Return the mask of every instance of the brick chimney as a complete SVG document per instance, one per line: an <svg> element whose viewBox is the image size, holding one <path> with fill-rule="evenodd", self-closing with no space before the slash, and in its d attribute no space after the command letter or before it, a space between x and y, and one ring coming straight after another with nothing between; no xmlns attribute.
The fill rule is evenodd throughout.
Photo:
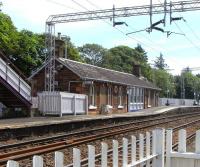
<svg viewBox="0 0 200 167"><path fill-rule="evenodd" d="M133 63L133 73L132 71L133 75L134 75L140 78L141 76L141 66L139 64Z"/></svg>
<svg viewBox="0 0 200 167"><path fill-rule="evenodd" d="M61 37L61 33L58 33L58 35L55 41L55 54L57 58L61 58L65 57L65 43L62 39Z"/></svg>

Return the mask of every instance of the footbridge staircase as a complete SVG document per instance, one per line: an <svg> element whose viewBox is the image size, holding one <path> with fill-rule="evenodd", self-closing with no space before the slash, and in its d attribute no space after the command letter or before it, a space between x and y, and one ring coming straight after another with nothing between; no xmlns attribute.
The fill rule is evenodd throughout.
<svg viewBox="0 0 200 167"><path fill-rule="evenodd" d="M6 107L13 108L30 108L31 106L31 88L27 81L26 82L26 77L12 64L4 54L0 51L0 102L4 104Z"/></svg>

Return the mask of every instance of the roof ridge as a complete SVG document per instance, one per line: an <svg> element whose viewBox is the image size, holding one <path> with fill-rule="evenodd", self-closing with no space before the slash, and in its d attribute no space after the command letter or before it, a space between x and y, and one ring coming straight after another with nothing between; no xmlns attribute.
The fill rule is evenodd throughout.
<svg viewBox="0 0 200 167"><path fill-rule="evenodd" d="M134 75L130 73L123 72L110 69L97 66L89 64L76 61L64 58L58 58L62 61L67 61L65 60L69 61L81 64L93 67L106 70L115 72L119 73L133 76L139 79L139 78Z"/></svg>

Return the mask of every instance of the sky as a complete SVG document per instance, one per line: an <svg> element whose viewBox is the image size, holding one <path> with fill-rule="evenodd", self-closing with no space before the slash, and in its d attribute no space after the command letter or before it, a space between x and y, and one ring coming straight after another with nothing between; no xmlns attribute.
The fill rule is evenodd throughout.
<svg viewBox="0 0 200 167"><path fill-rule="evenodd" d="M196 67L200 67L200 42L199 21L200 11L190 11L192 12L173 13L173 17L183 17L185 21L181 20L175 22L170 25L169 20L169 15L167 15L167 22L166 27L160 26L167 31L176 32L167 37L166 33L162 33L154 30L151 34L145 32L135 33L127 36L126 33L127 33L143 29L149 27L149 16L137 16L125 18L116 18L116 21L125 21L129 26L121 25L114 28L111 24L110 20L104 20L81 22L56 24L56 33L60 31L62 35L70 36L71 40L75 46L81 46L87 43L96 43L108 49L120 45L126 45L133 48L139 44L144 48L147 53L150 64L153 64L157 57L162 53L166 62L170 68L169 72L173 74L180 74L181 69L188 67L192 68ZM114 3L116 8L119 7L123 7L143 5L148 5L150 0L76 0L1 0L3 4L2 11L10 16L18 30L26 29L38 33L45 33L45 22L50 15L72 13L91 10L108 9L112 8ZM163 18L163 14L158 15L153 15L153 23ZM153 0L153 3L162 3L164 0ZM194 73L200 73L200 71L194 71ZM174 34L176 33L185 34L185 35Z"/></svg>

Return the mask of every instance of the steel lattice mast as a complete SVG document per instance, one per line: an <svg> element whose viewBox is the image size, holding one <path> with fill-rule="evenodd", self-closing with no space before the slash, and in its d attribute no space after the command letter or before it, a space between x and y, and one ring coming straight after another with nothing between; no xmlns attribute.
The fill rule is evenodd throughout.
<svg viewBox="0 0 200 167"><path fill-rule="evenodd" d="M55 89L55 34L55 24L60 23L78 22L81 21L97 20L106 19L113 19L113 12L115 12L115 18L124 17L138 16L145 15L159 14L166 13L170 13L170 15L174 12L183 12L200 10L200 0L192 0L190 1L183 1L173 2L161 4L157 4L138 6L128 7L116 8L112 9L98 10L83 12L71 13L54 15L50 15L46 22L46 45L47 53L46 62L47 64L45 68L45 90L48 91L54 91Z"/></svg>

